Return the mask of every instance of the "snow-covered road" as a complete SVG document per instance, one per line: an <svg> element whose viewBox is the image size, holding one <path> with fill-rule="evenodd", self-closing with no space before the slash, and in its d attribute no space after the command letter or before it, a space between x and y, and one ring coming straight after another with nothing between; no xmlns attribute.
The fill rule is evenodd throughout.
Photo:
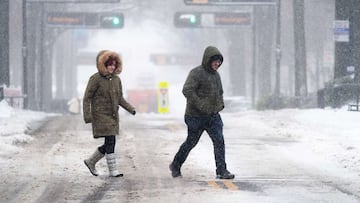
<svg viewBox="0 0 360 203"><path fill-rule="evenodd" d="M1 167L0 202L216 202L360 202L360 140L357 122L360 116L359 112L350 112L345 110L319 109L305 110L287 109L278 111L245 111L234 113L222 113L226 146L226 157L229 170L237 176L233 181L222 181L215 179L215 167L212 144L205 132L199 143L190 154L182 169L183 179L172 179L168 166L178 148L187 135L182 115L139 114L134 117L121 113L121 134L117 140L116 151L119 168L126 176L120 178L108 178L105 160L101 160L97 166L101 174L97 177L92 176L82 162L103 141L92 139L90 126L83 123L81 116L57 115L48 118L44 124L30 135L31 139L22 142L16 141L13 148L3 147L0 156ZM2 146L6 146L4 140L8 140L16 134L9 131L14 119L25 121L25 113L20 111L0 118Z"/></svg>

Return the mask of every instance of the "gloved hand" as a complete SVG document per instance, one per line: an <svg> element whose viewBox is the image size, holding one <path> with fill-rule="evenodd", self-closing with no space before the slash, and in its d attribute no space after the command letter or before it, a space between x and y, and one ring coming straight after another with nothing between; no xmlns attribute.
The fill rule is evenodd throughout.
<svg viewBox="0 0 360 203"><path fill-rule="evenodd" d="M133 115L137 114L136 113L136 110L135 109L130 113Z"/></svg>

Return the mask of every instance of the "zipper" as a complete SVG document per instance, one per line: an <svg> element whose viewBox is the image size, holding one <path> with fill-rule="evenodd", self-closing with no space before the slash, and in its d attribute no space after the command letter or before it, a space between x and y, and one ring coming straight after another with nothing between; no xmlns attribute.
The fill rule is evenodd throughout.
<svg viewBox="0 0 360 203"><path fill-rule="evenodd" d="M113 112L112 116L115 117L114 106L114 101L113 101L114 99L112 94L113 88L112 81L112 77L110 77L109 80L109 91L111 103L112 110Z"/></svg>

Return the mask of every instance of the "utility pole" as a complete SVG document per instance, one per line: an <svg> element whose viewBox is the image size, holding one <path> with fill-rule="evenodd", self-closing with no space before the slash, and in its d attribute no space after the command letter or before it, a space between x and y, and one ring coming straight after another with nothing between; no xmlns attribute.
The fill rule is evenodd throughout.
<svg viewBox="0 0 360 203"><path fill-rule="evenodd" d="M27 58L27 36L26 32L27 28L27 11L26 7L27 5L26 0L22 0L22 24L23 22L22 31L22 53L23 61L22 59L23 65L23 73L22 78L23 76L22 89L24 97L23 104L24 109L28 109L28 97L27 99L28 90L27 83L28 85Z"/></svg>
<svg viewBox="0 0 360 203"><path fill-rule="evenodd" d="M343 77L346 76L347 72L347 67L351 65L349 64L350 58L349 36L349 29L347 33L347 37L342 38L344 39L339 39L335 38L335 63L334 78L335 80ZM335 7L336 11L335 12L335 21L334 25L335 36L336 34L337 25L336 23L341 21L346 22L346 20L349 24L350 12L351 4L352 4L351 0L336 0ZM342 29L346 29L345 27Z"/></svg>
<svg viewBox="0 0 360 203"><path fill-rule="evenodd" d="M281 56L281 0L278 0L277 3L277 15L276 34L276 51L275 49L276 58L275 83L275 98L278 100L279 100L280 94L280 74ZM278 104L279 101L277 101Z"/></svg>
<svg viewBox="0 0 360 203"><path fill-rule="evenodd" d="M355 68L355 77L354 79L355 83L360 83L360 38L359 34L360 30L360 0L353 0L352 12L350 20L350 25L352 26L350 30L350 45L352 52L352 63Z"/></svg>
<svg viewBox="0 0 360 203"><path fill-rule="evenodd" d="M251 79L252 77L251 86L251 97L252 107L255 108L256 106L256 79L257 55L257 38L256 19L256 15L252 15L254 16L252 27L252 37L253 35L252 42L252 64ZM256 7L253 7L253 13L256 13Z"/></svg>
<svg viewBox="0 0 360 203"><path fill-rule="evenodd" d="M0 48L0 74L0 86L4 85L9 86L10 77L9 64L9 0L1 0L0 3Z"/></svg>
<svg viewBox="0 0 360 203"><path fill-rule="evenodd" d="M257 91L259 98L265 98L269 96L273 91L272 81L274 80L274 76L271 74L273 67L271 62L275 60L273 57L274 43L273 41L275 33L275 26L276 24L274 20L276 17L275 12L277 7L273 6L262 6L257 8L257 10L255 13L256 17L257 31L257 43L258 48L257 57L258 58L257 65L257 72L256 74L258 78L257 83L257 87L258 85ZM270 32L269 30L274 30Z"/></svg>
<svg viewBox="0 0 360 203"><path fill-rule="evenodd" d="M360 70L360 47L360 38L359 34L360 28L360 0L336 0L335 6L336 12L335 18L336 22L343 21L348 21L348 28L347 32L348 38L335 40L335 65L334 80L339 79L347 75L347 71L348 67L354 67L355 71L355 76L354 80L356 83L360 83L360 78L359 74Z"/></svg>
<svg viewBox="0 0 360 203"><path fill-rule="evenodd" d="M296 97L300 97L307 96L307 86L306 63L306 51L305 40L304 17L304 0L294 0L293 2L294 18L294 41L295 53L295 95Z"/></svg>

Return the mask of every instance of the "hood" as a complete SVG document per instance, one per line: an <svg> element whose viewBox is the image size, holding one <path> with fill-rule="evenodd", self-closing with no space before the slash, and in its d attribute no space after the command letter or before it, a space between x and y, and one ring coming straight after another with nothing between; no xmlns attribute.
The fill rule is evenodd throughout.
<svg viewBox="0 0 360 203"><path fill-rule="evenodd" d="M220 55L221 56L221 60L223 63L223 55L221 53L216 47L212 46L208 46L205 50L203 56L202 62L202 66L207 70L212 72L215 71L211 68L210 59L210 58L216 55Z"/></svg>
<svg viewBox="0 0 360 203"><path fill-rule="evenodd" d="M97 68L99 73L104 76L109 74L106 68L105 63L109 58L113 58L117 61L117 65L114 71L114 74L120 74L122 70L122 61L119 55L115 52L108 50L103 50L99 52L96 58Z"/></svg>

